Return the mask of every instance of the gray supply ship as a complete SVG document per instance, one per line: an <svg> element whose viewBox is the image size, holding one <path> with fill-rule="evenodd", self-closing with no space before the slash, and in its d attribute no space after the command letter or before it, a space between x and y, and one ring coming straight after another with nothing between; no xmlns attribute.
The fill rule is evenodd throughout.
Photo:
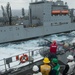
<svg viewBox="0 0 75 75"><path fill-rule="evenodd" d="M22 40L38 37L48 35L56 33L66 32L75 30L75 22L74 9L69 9L67 3L60 0L55 1L57 2L42 0L40 1L36 0L35 2L31 2L29 6L29 16L27 17L24 18L26 19L21 19L19 18L15 24L14 24L12 20L11 7L10 8L8 3L7 9L10 9L6 11L11 14L4 14L4 9L2 5L3 15L4 20L3 24L1 21L0 24L0 43L2 43L14 41ZM9 17L8 18L8 19L5 18Z"/></svg>

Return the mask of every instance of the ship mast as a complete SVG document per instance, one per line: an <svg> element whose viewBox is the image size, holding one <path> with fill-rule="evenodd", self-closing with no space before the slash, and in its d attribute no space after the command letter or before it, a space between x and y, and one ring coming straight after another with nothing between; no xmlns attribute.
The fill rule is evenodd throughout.
<svg viewBox="0 0 75 75"><path fill-rule="evenodd" d="M1 8L3 12L2 12L4 20L5 25L6 23L10 23L8 24L11 25L11 19L12 15L10 3L8 2L6 7L6 11L2 5L1 4Z"/></svg>
<svg viewBox="0 0 75 75"><path fill-rule="evenodd" d="M11 17L12 15L10 3L8 1L6 8L6 10L9 22L9 25L11 25Z"/></svg>
<svg viewBox="0 0 75 75"><path fill-rule="evenodd" d="M3 12L2 11L4 22L5 25L8 20L4 7L1 5L1 8Z"/></svg>
<svg viewBox="0 0 75 75"><path fill-rule="evenodd" d="M25 15L25 11L23 7L22 9L22 16L24 19Z"/></svg>

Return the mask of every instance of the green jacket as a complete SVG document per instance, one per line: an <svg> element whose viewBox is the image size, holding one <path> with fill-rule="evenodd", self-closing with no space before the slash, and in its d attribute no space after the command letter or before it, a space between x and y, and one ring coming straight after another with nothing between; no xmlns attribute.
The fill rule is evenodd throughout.
<svg viewBox="0 0 75 75"><path fill-rule="evenodd" d="M52 68L52 70L56 70L56 75L59 75L60 65L58 63L56 66Z"/></svg>

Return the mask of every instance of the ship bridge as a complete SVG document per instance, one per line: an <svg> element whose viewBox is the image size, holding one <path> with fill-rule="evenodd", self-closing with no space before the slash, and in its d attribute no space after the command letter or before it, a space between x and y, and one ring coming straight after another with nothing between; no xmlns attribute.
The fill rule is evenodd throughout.
<svg viewBox="0 0 75 75"><path fill-rule="evenodd" d="M31 15L32 17L36 17L39 18L41 23L43 23L43 25L48 25L55 24L53 25L57 24L61 24L59 23L63 24L67 24L71 22L71 19L69 15L69 9L67 3L64 4L64 2L60 0L55 1L57 2L49 1L43 0L45 1L41 0L43 1L37 1L30 4Z"/></svg>

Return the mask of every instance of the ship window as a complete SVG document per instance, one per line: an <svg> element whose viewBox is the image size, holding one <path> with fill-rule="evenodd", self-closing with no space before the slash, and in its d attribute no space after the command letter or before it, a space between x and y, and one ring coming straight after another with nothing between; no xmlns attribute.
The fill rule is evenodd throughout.
<svg viewBox="0 0 75 75"><path fill-rule="evenodd" d="M17 28L18 30L20 29L18 28Z"/></svg>
<svg viewBox="0 0 75 75"><path fill-rule="evenodd" d="M55 24L57 24L56 22Z"/></svg>
<svg viewBox="0 0 75 75"><path fill-rule="evenodd" d="M23 25L24 28L26 28L26 25Z"/></svg>
<svg viewBox="0 0 75 75"><path fill-rule="evenodd" d="M16 30L18 30L20 29L16 27Z"/></svg>
<svg viewBox="0 0 75 75"><path fill-rule="evenodd" d="M68 14L63 14L65 16Z"/></svg>
<svg viewBox="0 0 75 75"><path fill-rule="evenodd" d="M51 25L52 27L52 22Z"/></svg>
<svg viewBox="0 0 75 75"><path fill-rule="evenodd" d="M42 14L45 15L45 13Z"/></svg>
<svg viewBox="0 0 75 75"><path fill-rule="evenodd" d="M60 22L59 22L60 24L62 23Z"/></svg>
<svg viewBox="0 0 75 75"><path fill-rule="evenodd" d="M6 30L3 31L6 32Z"/></svg>

